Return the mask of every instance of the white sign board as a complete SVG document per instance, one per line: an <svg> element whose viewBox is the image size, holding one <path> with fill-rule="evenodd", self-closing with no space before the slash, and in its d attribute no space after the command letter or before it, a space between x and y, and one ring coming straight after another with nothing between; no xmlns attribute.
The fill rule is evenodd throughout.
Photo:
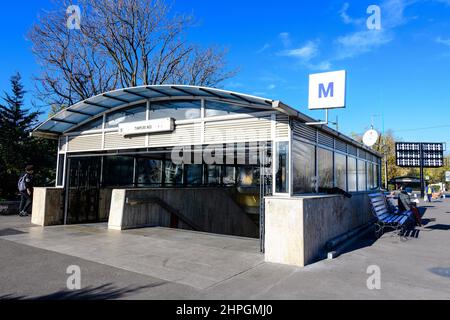
<svg viewBox="0 0 450 320"><path fill-rule="evenodd" d="M450 171L446 171L445 176L445 178L446 182L450 182Z"/></svg>
<svg viewBox="0 0 450 320"><path fill-rule="evenodd" d="M149 133L168 132L174 131L175 126L174 125L174 119L170 118L164 118L162 119L156 119L152 120L135 122L127 123L123 123L119 124L119 133L124 136L145 134Z"/></svg>
<svg viewBox="0 0 450 320"><path fill-rule="evenodd" d="M309 75L309 110L322 109L345 108L346 102L346 70L338 71L314 74Z"/></svg>

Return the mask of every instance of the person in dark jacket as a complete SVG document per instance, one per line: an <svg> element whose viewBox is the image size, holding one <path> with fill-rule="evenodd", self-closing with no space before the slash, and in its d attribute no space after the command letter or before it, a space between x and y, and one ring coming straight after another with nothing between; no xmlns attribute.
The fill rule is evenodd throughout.
<svg viewBox="0 0 450 320"><path fill-rule="evenodd" d="M422 223L420 213L417 207L415 202L411 201L411 197L410 196L403 188L404 187L400 187L400 191L398 195L398 203L399 213L402 213L408 211L412 211L414 215L416 222L417 226L422 226Z"/></svg>
<svg viewBox="0 0 450 320"><path fill-rule="evenodd" d="M31 210L33 191L33 181L34 165L27 165L25 169L25 173L21 176L18 183L18 187L21 197L19 209L19 216L23 217L29 215Z"/></svg>

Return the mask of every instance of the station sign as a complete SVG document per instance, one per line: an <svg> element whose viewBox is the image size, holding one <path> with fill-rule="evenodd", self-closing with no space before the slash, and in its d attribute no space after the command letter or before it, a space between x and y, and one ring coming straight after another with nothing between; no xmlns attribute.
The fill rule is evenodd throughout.
<svg viewBox="0 0 450 320"><path fill-rule="evenodd" d="M155 119L151 120L119 124L119 133L124 136L137 135L155 133L166 132L170 132L174 131L175 127L174 118L164 118L162 119Z"/></svg>
<svg viewBox="0 0 450 320"><path fill-rule="evenodd" d="M324 109L345 108L346 102L346 73L345 69L340 71L336 71L314 74L309 75L309 110Z"/></svg>
<svg viewBox="0 0 450 320"><path fill-rule="evenodd" d="M443 143L411 143L409 142L405 143L401 142L402 143L396 143L396 162L397 166L404 167L417 167L436 168L444 166L444 147Z"/></svg>

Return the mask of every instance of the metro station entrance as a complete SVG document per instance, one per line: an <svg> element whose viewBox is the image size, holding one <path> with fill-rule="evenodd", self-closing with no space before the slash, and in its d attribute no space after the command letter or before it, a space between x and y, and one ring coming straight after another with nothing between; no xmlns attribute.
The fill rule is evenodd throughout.
<svg viewBox="0 0 450 320"><path fill-rule="evenodd" d="M68 160L68 168L67 175L68 181L66 193L66 213L65 224L91 223L100 222L99 205L99 196L101 184L101 157L70 157Z"/></svg>
<svg viewBox="0 0 450 320"><path fill-rule="evenodd" d="M189 205L204 207L201 203L207 200L209 190L215 194L220 194L221 200L216 205L234 207L234 224L241 219L243 224L253 224L254 231L247 236L254 237L262 237L264 229L264 196L272 194L271 143L263 143L264 151L250 152L249 144L242 144L244 148L243 164L227 164L221 161L217 164L191 164L185 163L177 164L172 161L170 149L146 150L131 152L112 153L73 154L68 156L66 183L66 201L65 224L73 224L107 222L113 189L141 190L139 202L144 202L150 199L154 199L154 192L158 190L174 193L176 189L195 189L206 198L198 197L193 200L196 204L165 203L184 213L189 210ZM218 229L214 224L226 222L226 218L220 218L216 221L211 212L206 226L204 222L203 212L198 212L199 224L207 227L198 231L211 232L209 228ZM157 203L145 209L152 212L158 205L160 210L165 211L162 215L169 216L174 213L166 211L159 198ZM181 228L187 227L182 223L175 225L171 222L170 227ZM196 215L188 214L190 219L195 222ZM144 191L149 190L148 196ZM174 221L179 221L177 216Z"/></svg>

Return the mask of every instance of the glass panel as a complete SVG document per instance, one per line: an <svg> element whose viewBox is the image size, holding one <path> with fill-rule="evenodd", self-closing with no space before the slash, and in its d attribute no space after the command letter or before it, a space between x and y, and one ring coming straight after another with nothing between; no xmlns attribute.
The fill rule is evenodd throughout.
<svg viewBox="0 0 450 320"><path fill-rule="evenodd" d="M180 164L175 164L170 161L165 161L164 164L165 180L165 184L168 185L182 185L183 183L183 166Z"/></svg>
<svg viewBox="0 0 450 320"><path fill-rule="evenodd" d="M276 155L277 159L276 164L276 193L288 193L289 169L289 142L278 142L276 145Z"/></svg>
<svg viewBox="0 0 450 320"><path fill-rule="evenodd" d="M206 101L205 117L210 117L217 116L232 115L236 114L249 113L259 112L262 111L257 109L251 108L243 107L227 103L218 102L214 101Z"/></svg>
<svg viewBox="0 0 450 320"><path fill-rule="evenodd" d="M186 182L188 186L198 186L203 184L203 165L199 164L199 165L185 165Z"/></svg>
<svg viewBox="0 0 450 320"><path fill-rule="evenodd" d="M146 120L146 105L144 104L132 108L124 109L117 111L107 115L105 127L110 128L118 127L119 123L126 123L133 122L142 121Z"/></svg>
<svg viewBox="0 0 450 320"><path fill-rule="evenodd" d="M57 186L61 186L63 185L64 171L65 159L65 155L63 154L59 154L58 159L58 163L57 182Z"/></svg>
<svg viewBox="0 0 450 320"><path fill-rule="evenodd" d="M117 186L124 187L133 185L134 163L134 158L125 156L109 156L104 158L103 181L103 185L109 187L113 186Z"/></svg>
<svg viewBox="0 0 450 320"><path fill-rule="evenodd" d="M379 167L378 165L374 165L374 174L375 184L375 188L379 188L380 187L379 182L379 175L380 177L379 171Z"/></svg>
<svg viewBox="0 0 450 320"><path fill-rule="evenodd" d="M220 176L221 178L221 166L215 165L208 165L207 168L208 171L206 172L208 173L207 180L208 185L219 185L221 181Z"/></svg>
<svg viewBox="0 0 450 320"><path fill-rule="evenodd" d="M197 100L192 101L174 101L158 103L152 103L150 109L150 119L172 118L176 120L183 120L196 119L201 117L201 101Z"/></svg>
<svg viewBox="0 0 450 320"><path fill-rule="evenodd" d="M223 179L223 184L226 185L233 185L236 183L236 179L235 172L236 172L235 167L225 166L225 169Z"/></svg>
<svg viewBox="0 0 450 320"><path fill-rule="evenodd" d="M367 163L367 182L368 188L369 190L374 188L374 174L373 169L374 171L374 167L373 163Z"/></svg>
<svg viewBox="0 0 450 320"><path fill-rule="evenodd" d="M315 161L316 157L315 152L315 146L305 143L296 141L293 144L293 188L293 193L311 193L315 192Z"/></svg>
<svg viewBox="0 0 450 320"><path fill-rule="evenodd" d="M318 172L319 188L333 188L334 184L333 177L333 152L326 149L318 148L317 158L318 162Z"/></svg>
<svg viewBox="0 0 450 320"><path fill-rule="evenodd" d="M137 160L137 185L141 187L144 186L160 186L162 182L162 160L156 160L141 158Z"/></svg>
<svg viewBox="0 0 450 320"><path fill-rule="evenodd" d="M358 191L366 191L366 162L358 159Z"/></svg>
<svg viewBox="0 0 450 320"><path fill-rule="evenodd" d="M343 190L347 190L346 173L346 156L342 154L339 153L335 153L335 169L336 183L336 187L337 187Z"/></svg>
<svg viewBox="0 0 450 320"><path fill-rule="evenodd" d="M67 219L67 224L98 222L108 220L108 213L100 213L99 206L100 175L101 171L101 157L81 157L79 158L69 158L69 177L68 184L69 190L68 194Z"/></svg>
<svg viewBox="0 0 450 320"><path fill-rule="evenodd" d="M259 171L260 173L259 167L247 166L240 166L242 167L238 167L238 185L243 187L258 186L259 186L260 176Z"/></svg>
<svg viewBox="0 0 450 320"><path fill-rule="evenodd" d="M357 191L357 173L356 169L357 165L357 161L356 159L352 157L348 157L348 191L353 192L353 191Z"/></svg>
<svg viewBox="0 0 450 320"><path fill-rule="evenodd" d="M73 131L77 132L81 132L85 131L102 129L103 123L103 117L100 117L83 125L79 127L74 129Z"/></svg>

